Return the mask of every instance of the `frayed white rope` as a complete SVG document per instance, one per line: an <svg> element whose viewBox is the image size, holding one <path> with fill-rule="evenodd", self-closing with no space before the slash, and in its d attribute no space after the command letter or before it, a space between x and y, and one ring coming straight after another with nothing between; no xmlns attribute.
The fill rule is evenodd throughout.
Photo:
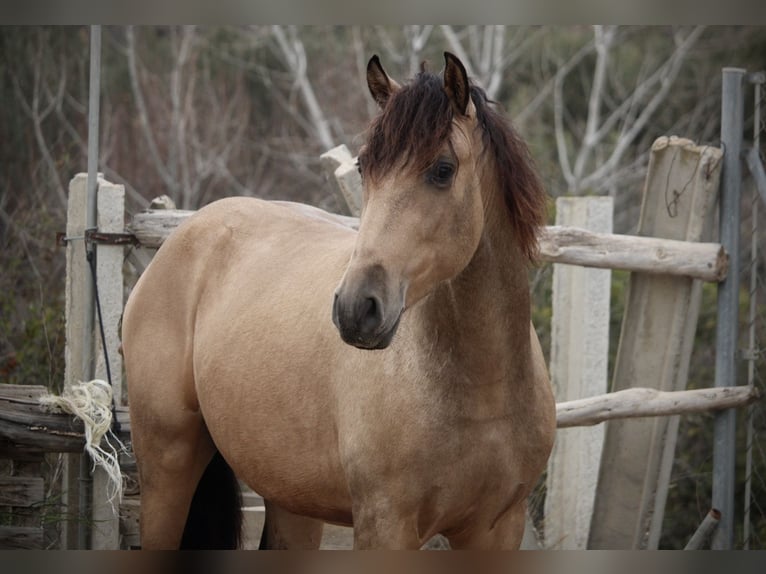
<svg viewBox="0 0 766 574"><path fill-rule="evenodd" d="M106 381L95 379L91 381L65 385L62 395L44 395L39 400L41 405L51 409L56 409L73 415L83 420L85 435L85 449L93 461L93 468L99 466L103 468L108 477L107 496L114 509L115 501L122 502L123 486L122 476L118 456L120 452L127 452L123 443L111 432L112 418L112 388Z"/></svg>

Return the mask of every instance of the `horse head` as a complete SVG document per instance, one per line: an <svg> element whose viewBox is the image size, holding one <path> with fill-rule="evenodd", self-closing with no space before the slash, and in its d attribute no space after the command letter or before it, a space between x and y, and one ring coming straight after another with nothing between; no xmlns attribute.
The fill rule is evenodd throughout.
<svg viewBox="0 0 766 574"><path fill-rule="evenodd" d="M481 130L477 130L477 115L464 65L453 55L445 52L445 67L442 77L422 70L410 84L402 86L387 76L376 55L369 61L367 69L368 88L382 110L369 129L367 141L359 153L359 168L363 178L364 200L356 244L346 271L335 293L333 320L345 343L364 349L382 349L389 345L399 324L402 313L432 291L436 285L459 274L473 257L482 236L484 225L484 205L481 193Z"/></svg>

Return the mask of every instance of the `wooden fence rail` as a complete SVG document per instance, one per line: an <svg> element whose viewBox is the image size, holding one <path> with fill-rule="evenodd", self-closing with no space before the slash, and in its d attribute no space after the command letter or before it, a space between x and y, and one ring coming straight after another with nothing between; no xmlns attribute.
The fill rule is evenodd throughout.
<svg viewBox="0 0 766 574"><path fill-rule="evenodd" d="M44 498L44 478L37 476L14 476L12 477L0 477L0 507L8 507L28 509L40 503ZM41 549L43 545L44 532L42 527L37 526L0 525L0 549ZM0 513L5 512L1 508Z"/></svg>
<svg viewBox="0 0 766 574"><path fill-rule="evenodd" d="M16 452L46 452L79 453L83 452L85 440L83 422L76 417L63 413L51 412L40 405L39 399L49 393L45 386L37 385L18 385L0 384L0 458L12 458ZM120 438L128 438L130 434L130 421L127 407L117 407L117 417L121 427Z"/></svg>
<svg viewBox="0 0 766 574"><path fill-rule="evenodd" d="M616 234L596 233L575 227L561 226L547 226L539 237L541 259L545 261L600 268L606 268L680 276L685 276L710 282L718 282L725 278L728 265L728 256L719 243L699 243ZM141 245L148 248L158 248L174 229L193 213L193 211L171 209L167 210L149 210L136 214L128 226L128 231L133 234ZM337 215L339 220L354 228L358 226L358 218Z"/></svg>

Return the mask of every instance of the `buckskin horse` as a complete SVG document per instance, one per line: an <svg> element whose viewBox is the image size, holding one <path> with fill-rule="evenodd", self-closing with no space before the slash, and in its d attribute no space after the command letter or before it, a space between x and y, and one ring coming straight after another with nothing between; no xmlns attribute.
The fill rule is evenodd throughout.
<svg viewBox="0 0 766 574"><path fill-rule="evenodd" d="M438 532L447 537L452 548L518 549L524 529L526 500L547 462L555 431L555 406L541 348L531 322L528 269L537 252L536 233L545 220L546 196L525 144L453 54L446 53L442 75L423 70L404 86L389 78L375 55L368 63L366 83L381 112L371 123L358 158L365 193L358 232L322 210L250 198L226 198L200 209L169 236L133 289L123 316L123 345L128 382L133 446L140 474L142 548L234 548L240 543L241 509L238 479L262 495L267 508L261 548L318 548L324 522L354 526L354 548L417 548Z"/></svg>

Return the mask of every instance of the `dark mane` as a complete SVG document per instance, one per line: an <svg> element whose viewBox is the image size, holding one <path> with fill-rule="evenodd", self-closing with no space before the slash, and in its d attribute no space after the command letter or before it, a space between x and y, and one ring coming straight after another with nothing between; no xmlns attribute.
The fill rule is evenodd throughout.
<svg viewBox="0 0 766 574"><path fill-rule="evenodd" d="M546 224L547 210L547 195L536 169L527 145L516 132L508 119L494 109L483 90L477 86L471 86L471 97L476 108L478 124L483 129L484 153L490 152L493 156L498 181L502 189L511 222L521 251L532 261L536 260L539 250L537 239L538 229Z"/></svg>
<svg viewBox="0 0 766 574"><path fill-rule="evenodd" d="M436 158L443 144L449 136L453 115L452 106L442 86L442 78L426 71L416 75L413 81L405 85L390 97L384 109L373 121L368 130L368 141L358 157L364 177L375 180L401 162L403 167L410 167L419 171L425 170Z"/></svg>
<svg viewBox="0 0 766 574"><path fill-rule="evenodd" d="M436 159L452 128L453 108L444 89L441 77L428 72L422 72L391 96L383 110L371 123L366 144L360 152L359 159L363 177L375 181L399 165L424 172ZM497 180L501 185L511 224L521 251L528 259L535 260L538 253L537 231L546 222L546 194L527 147L504 116L493 108L484 91L472 84L470 92L475 107L484 145L483 153L490 153L497 172Z"/></svg>

